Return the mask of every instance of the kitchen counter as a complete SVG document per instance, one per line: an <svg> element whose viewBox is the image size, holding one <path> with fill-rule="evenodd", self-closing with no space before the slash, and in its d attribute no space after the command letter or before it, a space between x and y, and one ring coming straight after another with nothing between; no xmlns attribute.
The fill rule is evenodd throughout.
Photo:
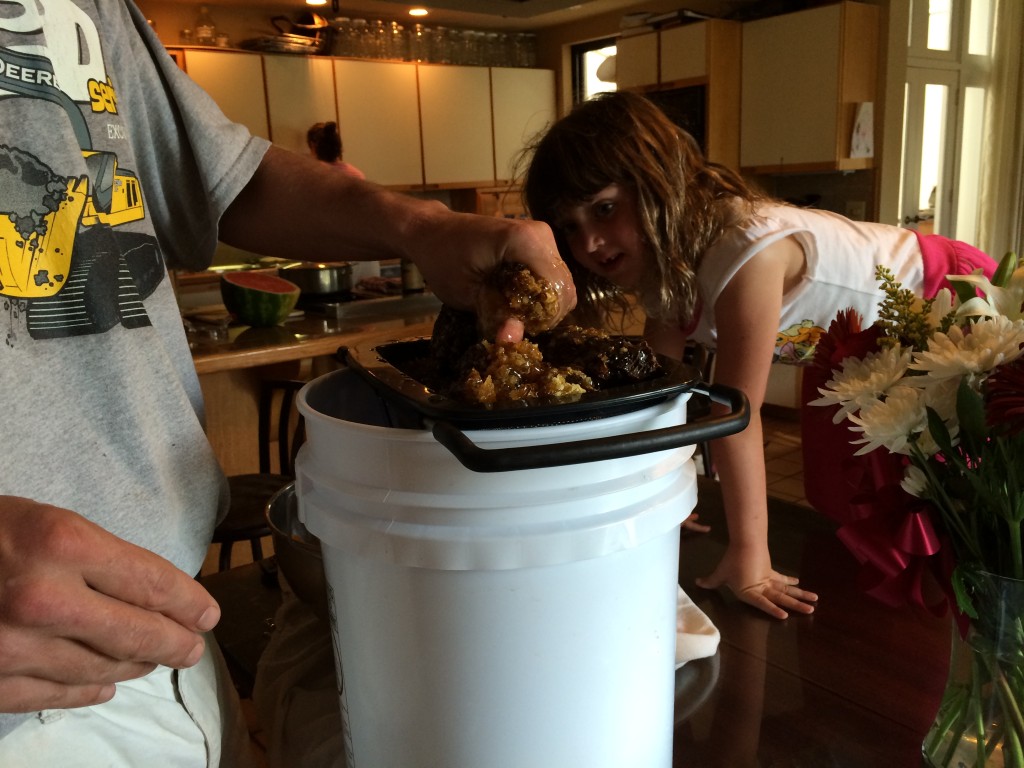
<svg viewBox="0 0 1024 768"><path fill-rule="evenodd" d="M348 302L338 305L337 313L294 312L283 324L269 328L253 328L233 323L221 307L186 315L186 327L196 369L199 375L333 355L339 346L362 344L386 339L430 335L434 318L442 305L432 293L406 295Z"/></svg>
<svg viewBox="0 0 1024 768"><path fill-rule="evenodd" d="M334 313L295 312L283 324L270 328L252 328L234 323L220 305L186 313L184 320L190 346L204 396L207 434L225 473L232 475L259 471L257 432L258 396L261 378L311 379L341 365L333 357L340 346L357 346L429 335L441 303L430 292L414 295L361 300L339 304Z"/></svg>

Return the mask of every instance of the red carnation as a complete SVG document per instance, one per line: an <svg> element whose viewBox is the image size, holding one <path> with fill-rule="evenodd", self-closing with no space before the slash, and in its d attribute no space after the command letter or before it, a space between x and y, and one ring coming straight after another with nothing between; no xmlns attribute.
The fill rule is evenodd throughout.
<svg viewBox="0 0 1024 768"><path fill-rule="evenodd" d="M838 369L843 360L850 357L864 358L868 353L877 350L877 340L883 335L881 329L873 325L862 331L863 320L859 313L851 307L840 311L830 325L827 333L821 336L817 345L813 364L824 376L823 381L830 379L834 369Z"/></svg>
<svg viewBox="0 0 1024 768"><path fill-rule="evenodd" d="M986 409L986 418L989 426L1003 431L1007 434L1013 435L1024 432L1024 356L997 368L988 377L984 386L984 397Z"/></svg>

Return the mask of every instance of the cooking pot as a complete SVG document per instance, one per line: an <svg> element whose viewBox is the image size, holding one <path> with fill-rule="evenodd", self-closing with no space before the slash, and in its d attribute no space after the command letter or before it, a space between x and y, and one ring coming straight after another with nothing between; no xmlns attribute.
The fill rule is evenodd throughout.
<svg viewBox="0 0 1024 768"><path fill-rule="evenodd" d="M501 472L595 462L667 450L713 440L742 431L750 421L749 402L741 390L701 381L697 368L661 355L662 372L644 381L587 392L579 396L529 404L519 402L490 405L465 403L433 391L415 378L429 352L429 338L394 341L369 347L339 348L337 358L364 379L385 403L392 426L426 429L467 468L476 472ZM552 426L617 416L690 394L701 394L729 409L727 413L655 430L597 438L519 447L487 449L472 440L473 430Z"/></svg>
<svg viewBox="0 0 1024 768"><path fill-rule="evenodd" d="M279 275L299 286L304 296L331 297L349 294L352 288L352 265L346 262L328 263L306 262L298 262L279 268Z"/></svg>
<svg viewBox="0 0 1024 768"><path fill-rule="evenodd" d="M309 37L319 37L331 27L325 18L315 13L308 12L300 15L297 20L293 22L287 17L283 15L276 16L271 19L271 23L280 34L284 35L288 34L301 35Z"/></svg>

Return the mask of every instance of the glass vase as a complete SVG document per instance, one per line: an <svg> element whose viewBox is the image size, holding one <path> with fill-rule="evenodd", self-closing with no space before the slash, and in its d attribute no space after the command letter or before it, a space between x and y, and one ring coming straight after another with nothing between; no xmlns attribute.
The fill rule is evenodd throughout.
<svg viewBox="0 0 1024 768"><path fill-rule="evenodd" d="M925 763L931 766L974 768L997 766L1024 768L1024 630L1024 582L979 571L964 575L964 599L968 599L977 616L970 619L965 636L954 620L950 667L946 687L935 719L921 747Z"/></svg>

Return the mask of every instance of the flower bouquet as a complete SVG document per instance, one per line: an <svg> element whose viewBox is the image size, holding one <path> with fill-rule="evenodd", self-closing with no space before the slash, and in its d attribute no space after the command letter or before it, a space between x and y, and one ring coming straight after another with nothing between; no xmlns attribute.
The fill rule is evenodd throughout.
<svg viewBox="0 0 1024 768"><path fill-rule="evenodd" d="M835 408L834 423L848 422L860 455L883 450L903 463L901 487L875 497L876 505L849 527L881 534L889 562L905 568L915 559L928 562L927 572L955 610L956 621L949 679L939 711L922 747L925 759L932 765L1024 767L1024 461L1024 271L1013 254L1006 255L991 281L980 274L948 277L957 293L945 289L932 299L923 301L898 284L887 269L877 269L884 295L875 324L863 330L853 311L841 312L819 344L819 359L839 361L814 404Z"/></svg>

